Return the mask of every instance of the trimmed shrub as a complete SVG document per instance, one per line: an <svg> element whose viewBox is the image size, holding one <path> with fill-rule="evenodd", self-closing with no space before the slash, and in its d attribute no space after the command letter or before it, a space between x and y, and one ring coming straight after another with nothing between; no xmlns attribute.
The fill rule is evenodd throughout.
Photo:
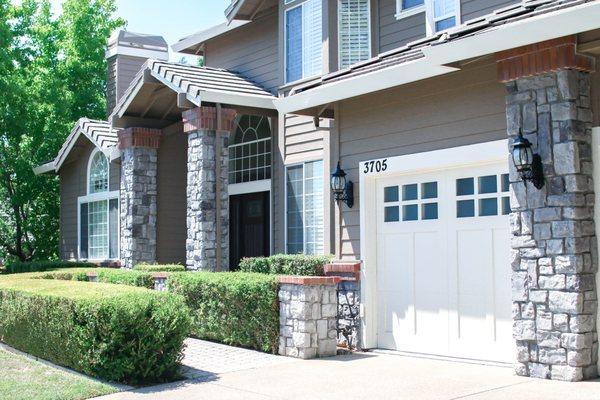
<svg viewBox="0 0 600 400"><path fill-rule="evenodd" d="M176 376L178 363L182 359L183 341L189 332L190 322L189 311L180 297L171 294L154 292L141 288L110 284L19 278L13 279L9 276L0 278L0 340L24 352L96 377L129 384L136 384L165 381Z"/></svg>
<svg viewBox="0 0 600 400"><path fill-rule="evenodd" d="M334 257L330 255L324 256L312 256L300 254L292 255L279 254L268 257L246 258L242 259L239 266L241 272L250 272L270 274L285 275L320 276L324 276L323 267L324 265L331 262Z"/></svg>
<svg viewBox="0 0 600 400"><path fill-rule="evenodd" d="M79 268L75 269L62 269L44 272L35 276L44 279L70 280L79 281L88 281L87 272L96 272L98 276L98 282L104 283L128 285L150 289L154 289L154 280L151 272L136 271L120 269L94 268Z"/></svg>
<svg viewBox="0 0 600 400"><path fill-rule="evenodd" d="M34 272L41 272L54 269L75 268L94 268L98 266L92 263L80 262L58 261L48 261L26 262L16 261L18 262L13 262L6 265L6 274L12 274Z"/></svg>
<svg viewBox="0 0 600 400"><path fill-rule="evenodd" d="M143 264L139 264L133 267L133 271L156 272L185 272L186 270L185 266L177 264L155 265Z"/></svg>
<svg viewBox="0 0 600 400"><path fill-rule="evenodd" d="M235 272L212 273L212 272L172 273L167 282L169 292L183 296L192 314L192 334L199 338L221 342L232 345L252 348L266 352L274 353L278 350L279 327L278 283L277 276Z"/></svg>

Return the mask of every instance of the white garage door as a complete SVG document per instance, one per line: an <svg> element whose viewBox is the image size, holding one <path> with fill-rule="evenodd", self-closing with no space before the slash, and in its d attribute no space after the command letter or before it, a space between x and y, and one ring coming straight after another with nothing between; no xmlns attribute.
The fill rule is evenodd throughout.
<svg viewBox="0 0 600 400"><path fill-rule="evenodd" d="M382 178L377 181L377 265L378 347L404 351L492 361L512 361L513 351L510 285L509 240L508 223L509 203L507 166L505 162L499 164L445 169L416 175Z"/></svg>

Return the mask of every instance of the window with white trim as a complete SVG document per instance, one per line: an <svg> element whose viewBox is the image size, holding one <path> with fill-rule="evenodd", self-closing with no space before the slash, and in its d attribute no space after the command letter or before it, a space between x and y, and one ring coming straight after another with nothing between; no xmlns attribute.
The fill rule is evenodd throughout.
<svg viewBox="0 0 600 400"><path fill-rule="evenodd" d="M320 160L287 167L286 172L287 195L286 204L286 249L288 254L302 253L311 255L324 253L324 214L323 161Z"/></svg>
<svg viewBox="0 0 600 400"><path fill-rule="evenodd" d="M269 118L264 116L242 115L237 118L236 126L229 149L229 184L243 183L267 179L271 179L271 130Z"/></svg>
<svg viewBox="0 0 600 400"><path fill-rule="evenodd" d="M370 0L339 0L338 5L338 22L339 54L339 65L340 69L346 68L353 64L370 58Z"/></svg>
<svg viewBox="0 0 600 400"><path fill-rule="evenodd" d="M448 29L460 24L460 0L396 0L396 5L397 9L396 18L401 19L420 13L425 13L427 35L431 35Z"/></svg>
<svg viewBox="0 0 600 400"><path fill-rule="evenodd" d="M119 191L109 191L110 162L101 150L96 149L92 153L88 162L87 187L87 195L78 198L79 252L79 258L97 261L111 260L119 258Z"/></svg>
<svg viewBox="0 0 600 400"><path fill-rule="evenodd" d="M289 4L291 7L285 10L285 79L286 83L293 82L301 79L320 75L322 72L322 0L307 0L302 2L291 0L285 0L286 8Z"/></svg>

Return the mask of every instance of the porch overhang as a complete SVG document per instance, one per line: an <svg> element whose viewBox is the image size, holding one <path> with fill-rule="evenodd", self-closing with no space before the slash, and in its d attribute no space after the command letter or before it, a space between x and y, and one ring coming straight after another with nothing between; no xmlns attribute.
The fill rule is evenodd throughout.
<svg viewBox="0 0 600 400"><path fill-rule="evenodd" d="M262 110L263 113L272 114L277 113L273 102L275 96L236 73L222 69L192 66L153 60L149 60L138 74L113 111L110 121L114 127L124 128L130 126L152 127L163 128L181 120L181 111L209 104L220 104L244 110Z"/></svg>
<svg viewBox="0 0 600 400"><path fill-rule="evenodd" d="M225 15L227 19L230 23L234 20L252 20L255 15L260 11L267 1L265 0L232 0L230 5L225 11Z"/></svg>
<svg viewBox="0 0 600 400"><path fill-rule="evenodd" d="M227 33L243 26L249 23L249 21L236 20L229 22L225 22L202 31L193 34L182 39L171 46L173 51L183 53L197 55L203 55L204 51L205 43L209 40L216 38Z"/></svg>
<svg viewBox="0 0 600 400"><path fill-rule="evenodd" d="M316 82L312 82L297 88L289 96L276 99L274 103L280 113L305 113L309 110L343 100L445 74L459 70L458 62L492 54L505 50L600 28L600 2L594 1L558 9L553 11L515 20L508 23L490 26L490 21L484 18L480 23L486 29L476 26L461 26L461 36L451 39L440 34L437 40L417 44L416 49L422 53L422 57L402 62L386 68L376 68L375 65L390 56L392 52L356 65L347 70L327 76ZM370 67L373 72L355 73L366 65ZM413 51L408 44L404 51ZM559 3L549 1L545 3Z"/></svg>

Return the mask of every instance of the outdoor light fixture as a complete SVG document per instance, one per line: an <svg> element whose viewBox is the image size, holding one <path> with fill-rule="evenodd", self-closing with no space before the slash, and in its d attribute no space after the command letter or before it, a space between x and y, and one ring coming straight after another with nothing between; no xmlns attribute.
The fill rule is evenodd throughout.
<svg viewBox="0 0 600 400"><path fill-rule="evenodd" d="M543 168L541 158L538 154L533 154L532 145L528 140L524 138L520 131L519 134L512 142L512 156L515 167L524 182L530 181L536 189L541 189L544 185Z"/></svg>
<svg viewBox="0 0 600 400"><path fill-rule="evenodd" d="M334 198L337 202L342 201L346 203L349 208L352 208L354 203L353 196L353 183L350 181L346 182L346 173L341 169L339 161L336 170L332 175L331 180L331 188Z"/></svg>

